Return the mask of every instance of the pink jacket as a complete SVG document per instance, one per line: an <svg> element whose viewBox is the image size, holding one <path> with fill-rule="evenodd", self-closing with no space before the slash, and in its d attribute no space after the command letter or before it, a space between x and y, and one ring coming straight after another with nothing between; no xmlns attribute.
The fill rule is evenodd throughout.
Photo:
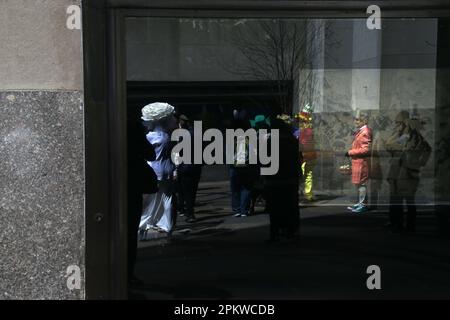
<svg viewBox="0 0 450 320"><path fill-rule="evenodd" d="M352 160L352 184L360 184L364 183L369 179L370 167L371 144L372 142L372 131L368 126L364 126L356 133L353 141L351 150L347 151Z"/></svg>

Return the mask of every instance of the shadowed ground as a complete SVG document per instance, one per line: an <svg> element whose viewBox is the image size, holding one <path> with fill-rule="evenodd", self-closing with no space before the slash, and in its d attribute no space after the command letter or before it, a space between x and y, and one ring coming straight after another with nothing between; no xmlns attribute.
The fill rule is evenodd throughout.
<svg viewBox="0 0 450 320"><path fill-rule="evenodd" d="M268 246L264 241L268 236L268 216L259 210L258 214L245 218L235 218L230 215L228 187L225 183L202 184L199 192L197 214L200 222L189 224L179 221L177 230L170 241L162 234L150 234L148 241L140 242L137 272L145 284L133 289L132 297L146 299L348 299L450 298L450 240L436 236L434 214L425 207L420 210L417 225L417 235L390 234L383 226L387 221L387 215L383 209L360 215L349 213L345 207L333 205L336 199L324 199L313 206L301 207L301 237L298 242L285 242ZM369 291L366 286L366 268L370 265L378 265L381 269L381 290Z"/></svg>

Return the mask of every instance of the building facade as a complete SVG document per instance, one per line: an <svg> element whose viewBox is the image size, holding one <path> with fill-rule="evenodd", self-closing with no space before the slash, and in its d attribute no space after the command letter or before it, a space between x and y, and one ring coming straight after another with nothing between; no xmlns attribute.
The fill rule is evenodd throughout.
<svg viewBox="0 0 450 320"><path fill-rule="evenodd" d="M315 18L318 25L322 19L359 19L349 24L336 22L332 29L351 36L340 40L352 44L332 55L354 58L337 64L323 55L315 55L309 70L303 67L298 79L309 78L304 72L311 72L321 89L309 92L309 98L318 101L317 120L329 135L318 137L324 155L349 142L339 136L330 142L329 133L339 135L338 128L351 120L351 112L358 108L376 111L379 115L392 118L397 110L417 110L429 119L426 133L433 147L433 157L426 171L428 179L422 187L427 202L433 205L439 222L448 219L444 213L449 200L449 114L450 110L449 7L440 1L428 1L421 5L407 1L342 1L330 8L330 1L211 1L206 4L202 1L52 0L5 0L0 2L0 106L2 113L0 120L0 299L57 299L126 298L126 235L124 230L126 205L126 81L242 81L240 75L218 71L218 62L210 57L210 52L226 56L231 48L220 45L224 27L230 25L230 19ZM378 3L387 18L413 17L426 18L422 24L387 22L385 27L398 30L384 38L381 32L368 34L357 26L365 21L368 3ZM422 40L431 44L427 47L409 48L407 52L398 52L395 34L404 39L406 48L420 31L431 38ZM330 158L322 156L321 176L328 176ZM157 44L167 61L157 65L158 57L150 48ZM292 104L297 112L304 95L297 94ZM329 185L320 181L322 189L337 189L338 180ZM317 37L312 43L323 52L323 38ZM199 28L202 21L207 23L209 18L211 33ZM403 55L415 62L396 60ZM176 53L167 49L173 46L181 49ZM418 60L422 59L421 67L413 67Z"/></svg>
<svg viewBox="0 0 450 320"><path fill-rule="evenodd" d="M1 1L0 31L3 44L0 50L1 64L0 96L2 115L0 123L1 140L0 145L0 184L1 248L0 271L2 275L0 282L1 299L81 299L85 297L84 289L68 290L66 270L71 265L79 266L84 274L85 235L84 130L84 107L82 33L81 29L70 30L67 26L67 10L70 5L81 5L79 1L26 1Z"/></svg>

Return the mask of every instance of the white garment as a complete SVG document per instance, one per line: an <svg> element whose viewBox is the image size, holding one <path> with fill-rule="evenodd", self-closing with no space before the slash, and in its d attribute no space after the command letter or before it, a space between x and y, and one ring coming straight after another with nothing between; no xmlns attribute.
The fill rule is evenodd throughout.
<svg viewBox="0 0 450 320"><path fill-rule="evenodd" d="M147 230L152 227L158 227L162 229L167 232L171 231L173 226L172 207L172 195L169 196L163 192L158 191L157 193L151 194L145 194L143 197L143 211L140 222L139 227L140 230Z"/></svg>
<svg viewBox="0 0 450 320"><path fill-rule="evenodd" d="M172 147L170 135L161 127L156 127L155 129L147 134L146 137L148 141L153 146L155 153L156 159L147 163L152 167L152 168L157 176L158 180L162 180L171 179L175 166L171 158L171 151Z"/></svg>

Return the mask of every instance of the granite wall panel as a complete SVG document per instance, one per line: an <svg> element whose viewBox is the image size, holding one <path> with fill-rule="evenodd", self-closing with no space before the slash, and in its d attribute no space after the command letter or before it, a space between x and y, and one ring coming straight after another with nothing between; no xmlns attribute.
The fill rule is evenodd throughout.
<svg viewBox="0 0 450 320"><path fill-rule="evenodd" d="M66 270L69 265L80 266L83 280L84 267L84 158L83 123L83 93L78 91L2 91L0 95L0 193L0 299L84 299L84 283L80 290L68 290Z"/></svg>

